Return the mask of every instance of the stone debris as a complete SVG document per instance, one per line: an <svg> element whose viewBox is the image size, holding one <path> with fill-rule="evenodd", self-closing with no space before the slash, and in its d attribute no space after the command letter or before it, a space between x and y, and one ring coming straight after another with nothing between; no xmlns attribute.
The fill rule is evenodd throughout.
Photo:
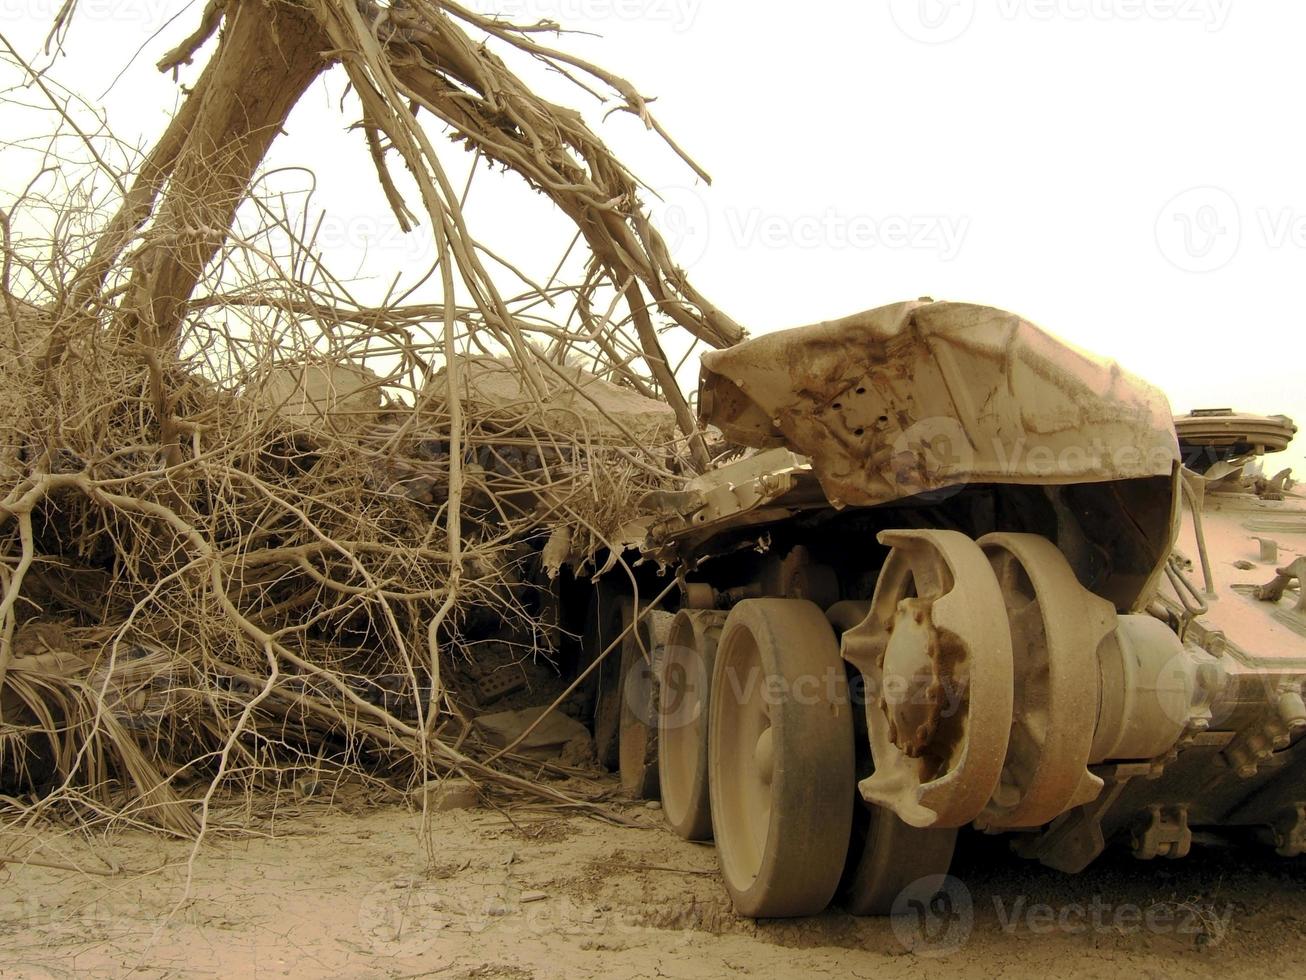
<svg viewBox="0 0 1306 980"><path fill-rule="evenodd" d="M589 732L582 723L558 711L547 711L542 706L514 711L500 712L481 716L475 719L475 727L487 744L497 748L503 748L513 743L529 729L529 734L512 750L516 753L534 758L557 758L574 742L581 740L590 741ZM532 730L531 727L543 714L543 718Z"/></svg>
<svg viewBox="0 0 1306 980"><path fill-rule="evenodd" d="M417 805L422 805L424 796L426 805L431 811L440 812L475 808L479 805L480 795L478 786L470 780L462 778L449 778L428 781L409 794Z"/></svg>

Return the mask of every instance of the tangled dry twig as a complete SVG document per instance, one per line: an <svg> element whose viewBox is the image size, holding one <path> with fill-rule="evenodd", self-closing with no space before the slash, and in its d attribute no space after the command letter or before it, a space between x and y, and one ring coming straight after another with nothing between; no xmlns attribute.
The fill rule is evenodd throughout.
<svg viewBox="0 0 1306 980"><path fill-rule="evenodd" d="M708 462L705 446L661 344L657 318L714 347L743 335L684 278L640 203L637 183L574 111L542 100L491 51L500 44L609 95L661 134L644 101L627 81L538 41L543 25L513 26L441 0L211 0L197 32L160 62L165 71L188 63L217 32L216 50L159 142L136 159L101 129L81 128L43 76L9 54L58 109L60 154L71 139L85 166L46 169L5 207L0 325L0 396L4 401L0 502L0 779L16 822L68 811L88 822L127 821L194 836L217 793L286 780L300 770L358 766L417 781L453 769L571 806L578 800L514 770L511 753L487 766L466 743L472 700L460 685L492 648L515 659L559 656L567 641L552 609L561 565L579 574L620 556L619 534L640 495ZM390 169L399 160L434 234L440 299L363 305L325 268L310 229L257 189L264 155L308 84L335 65L348 76L381 188L404 229L416 222ZM534 284L505 297L469 227L432 129L521 176L571 219L588 251L582 282ZM73 2L59 16L56 33L76 21Z"/></svg>

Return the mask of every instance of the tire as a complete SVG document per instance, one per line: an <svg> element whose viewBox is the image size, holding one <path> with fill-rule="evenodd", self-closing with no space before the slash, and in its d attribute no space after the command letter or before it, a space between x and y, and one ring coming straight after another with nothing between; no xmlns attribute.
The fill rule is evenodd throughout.
<svg viewBox="0 0 1306 980"><path fill-rule="evenodd" d="M856 792L854 802L853 832L844 879L839 888L838 903L853 916L886 916L893 913L895 900L907 887L923 878L946 875L951 865L958 834L956 829L920 829L911 827L889 810L866 802ZM854 737L856 749L856 772L858 781L871 774L873 768L864 710L854 710ZM855 681L855 668L850 667L850 683ZM866 688L855 685L864 698Z"/></svg>
<svg viewBox="0 0 1306 980"><path fill-rule="evenodd" d="M635 799L656 800L659 796L658 742L659 686L660 666L673 616L663 611L647 611L638 625L623 642L621 654L618 764L623 790Z"/></svg>
<svg viewBox="0 0 1306 980"><path fill-rule="evenodd" d="M854 916L884 916L892 913L895 899L910 885L923 878L946 875L951 864L958 833L957 829L913 828L887 809L858 802L864 809L861 833L854 836L853 847L860 852L849 856L855 861L841 890L841 905Z"/></svg>
<svg viewBox="0 0 1306 980"><path fill-rule="evenodd" d="M683 839L695 841L709 841L713 838L708 773L708 717L710 705L710 685L717 647L726 617L726 613L710 610L681 610L672 624L662 662L659 706L658 761L660 789L664 815L670 827Z"/></svg>
<svg viewBox="0 0 1306 980"><path fill-rule="evenodd" d="M791 917L817 914L827 906L839 885L850 841L855 787L853 728L844 666L833 631L819 607L802 599L757 599L740 602L726 620L714 664L708 728L711 815L723 878L738 913L754 917Z"/></svg>
<svg viewBox="0 0 1306 980"><path fill-rule="evenodd" d="M583 686L592 705L593 730L596 756L600 764L611 772L619 766L619 740L621 701L620 670L622 650L611 651ZM618 636L631 617L632 601L610 586L600 584L595 587L588 611L582 642L583 668L588 668Z"/></svg>

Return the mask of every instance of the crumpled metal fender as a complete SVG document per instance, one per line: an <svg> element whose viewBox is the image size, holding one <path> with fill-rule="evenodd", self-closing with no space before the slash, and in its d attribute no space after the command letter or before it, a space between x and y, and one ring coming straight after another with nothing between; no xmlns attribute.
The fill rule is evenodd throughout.
<svg viewBox="0 0 1306 980"><path fill-rule="evenodd" d="M827 496L835 506L871 506L917 494L976 483L1071 484L1173 475L1180 457L1170 406L1162 393L1111 362L1080 351L1014 314L974 304L918 301L892 305L842 319L765 335L703 356L699 415L735 442L759 448L781 446L808 456Z"/></svg>

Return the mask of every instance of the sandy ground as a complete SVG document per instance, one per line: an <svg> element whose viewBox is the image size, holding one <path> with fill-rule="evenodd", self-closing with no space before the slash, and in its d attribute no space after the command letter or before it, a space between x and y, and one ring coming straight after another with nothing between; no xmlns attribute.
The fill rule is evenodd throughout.
<svg viewBox="0 0 1306 980"><path fill-rule="evenodd" d="M187 873L188 845L130 832L97 849L120 863L118 874L94 875L12 864L0 873L0 977L215 976L530 978L784 976L896 977L947 976L1298 976L1306 912L1302 866L1256 850L1201 850L1185 861L1143 864L1121 855L1073 879L1009 857L1000 841L965 838L947 901L908 917L860 920L835 911L811 920L755 922L736 917L717 878L712 848L683 842L663 828L659 811L632 804L620 811L640 826L620 827L530 807L484 808L435 814L427 857L417 815L401 807L308 800L263 817L255 834L211 836ZM86 844L59 843L64 859L90 860Z"/></svg>

